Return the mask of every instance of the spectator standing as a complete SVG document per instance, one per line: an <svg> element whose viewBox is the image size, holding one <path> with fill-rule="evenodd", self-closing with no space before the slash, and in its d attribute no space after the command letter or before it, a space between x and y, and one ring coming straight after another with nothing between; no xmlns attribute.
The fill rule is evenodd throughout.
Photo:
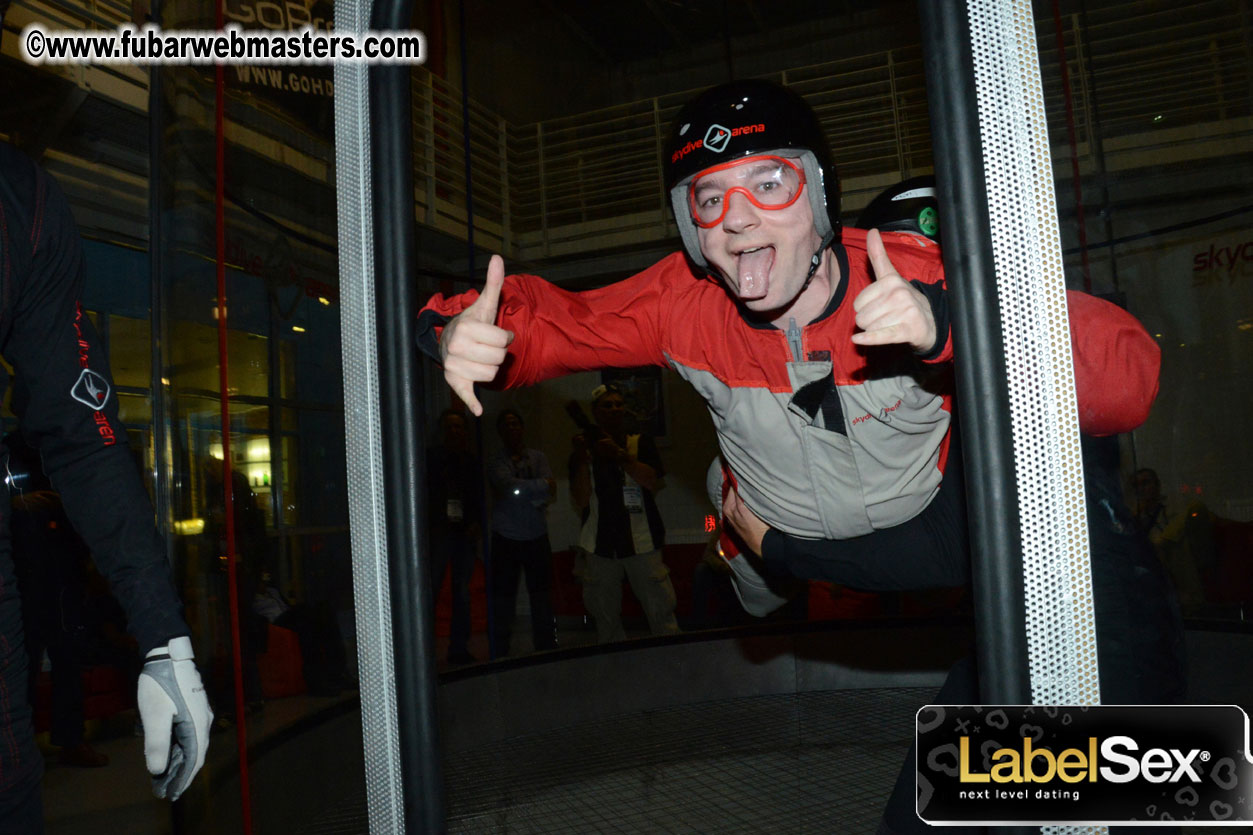
<svg viewBox="0 0 1253 835"><path fill-rule="evenodd" d="M556 648L555 624L551 599L552 581L552 557L545 510L556 494L556 483L544 452L526 447L524 438L525 426L521 415L513 409L505 409L498 417L496 426L505 447L489 461L488 474L495 500L492 513L491 568L495 650L501 656L509 654L520 573L525 572L534 650L541 651Z"/></svg>
<svg viewBox="0 0 1253 835"><path fill-rule="evenodd" d="M333 613L325 603L318 605L290 601L278 587L270 571L262 569L252 603L253 612L268 623L296 633L300 648L303 675L310 694L322 696L335 696L347 683L345 678L346 658L342 637Z"/></svg>
<svg viewBox="0 0 1253 835"><path fill-rule="evenodd" d="M1132 480L1135 504L1134 525L1151 543L1157 556L1168 572L1182 605L1190 608L1205 604L1207 581L1213 584L1217 561L1213 537L1213 515L1195 495L1182 511L1172 513L1162 493L1160 478L1152 468L1143 468L1135 472Z"/></svg>
<svg viewBox="0 0 1253 835"><path fill-rule="evenodd" d="M254 713L264 705L257 658L265 643L265 622L247 606L257 593L257 567L269 561L269 546L265 530L264 514L244 473L232 466L230 476L236 568L235 585L239 609L239 631L242 680L246 710ZM229 606L229 576L225 494L223 477L226 469L224 461L212 456L202 458L204 485L204 514L206 521L204 536L212 558L206 567L212 596L216 601L215 612L217 663L211 668L207 683L212 701L217 707L217 727L222 730L238 722L234 694L234 665L231 659L231 614Z"/></svg>
<svg viewBox="0 0 1253 835"><path fill-rule="evenodd" d="M653 635L678 633L675 611L676 597L662 554L665 531L653 494L664 486L664 469L653 438L645 434L627 433L625 398L616 387L600 385L592 393L593 415L601 434L597 438L588 433L576 436L571 461L571 490L574 503L584 518L579 546L588 554L584 577L584 604L595 622L600 644L626 638L621 619L622 582L624 575L643 608Z"/></svg>
<svg viewBox="0 0 1253 835"><path fill-rule="evenodd" d="M438 596L446 573L451 566L452 613L447 662L454 665L473 663L477 660L467 649L471 629L470 586L475 560L475 544L481 533L483 488L480 461L470 450L467 420L461 412L449 409L442 412L439 421L440 440L427 454L428 514L430 533L432 583L433 594Z"/></svg>

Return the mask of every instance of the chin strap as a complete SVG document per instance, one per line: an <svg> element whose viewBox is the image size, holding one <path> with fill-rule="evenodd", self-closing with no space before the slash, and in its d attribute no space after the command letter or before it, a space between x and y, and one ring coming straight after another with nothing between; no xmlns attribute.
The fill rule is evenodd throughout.
<svg viewBox="0 0 1253 835"><path fill-rule="evenodd" d="M811 263L804 283L800 291L803 292L808 288L816 271L822 260L822 254L833 242L835 238L835 232L833 231L827 234L811 259Z"/></svg>

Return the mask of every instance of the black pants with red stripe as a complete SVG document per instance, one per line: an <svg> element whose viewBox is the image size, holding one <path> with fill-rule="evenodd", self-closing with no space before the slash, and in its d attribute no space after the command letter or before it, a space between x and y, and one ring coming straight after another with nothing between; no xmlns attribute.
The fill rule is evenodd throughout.
<svg viewBox="0 0 1253 835"><path fill-rule="evenodd" d="M40 788L44 762L35 744L31 708L27 696L28 664L22 633L22 613L9 543L6 536L0 539L0 835L39 835L44 832Z"/></svg>

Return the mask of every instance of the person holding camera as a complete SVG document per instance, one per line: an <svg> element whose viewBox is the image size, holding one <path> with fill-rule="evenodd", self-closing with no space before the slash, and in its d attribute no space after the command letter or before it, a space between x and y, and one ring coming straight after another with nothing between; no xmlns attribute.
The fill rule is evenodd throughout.
<svg viewBox="0 0 1253 835"><path fill-rule="evenodd" d="M626 400L616 387L601 384L592 393L593 416L599 433L588 432L575 436L570 464L572 498L583 519L579 546L587 555L583 578L585 607L595 622L599 643L626 639L621 617L622 581L625 576L642 607L653 635L678 633L675 615L676 595L662 554L665 530L653 495L664 486L664 469L654 441L648 434L627 432Z"/></svg>

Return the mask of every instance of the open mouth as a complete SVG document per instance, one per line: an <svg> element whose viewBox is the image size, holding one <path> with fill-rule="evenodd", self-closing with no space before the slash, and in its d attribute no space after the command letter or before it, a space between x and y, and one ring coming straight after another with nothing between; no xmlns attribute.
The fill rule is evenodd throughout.
<svg viewBox="0 0 1253 835"><path fill-rule="evenodd" d="M743 250L736 256L737 280L738 294L742 300L753 300L765 297L769 290L770 275L775 259L775 250L773 246L766 245Z"/></svg>

